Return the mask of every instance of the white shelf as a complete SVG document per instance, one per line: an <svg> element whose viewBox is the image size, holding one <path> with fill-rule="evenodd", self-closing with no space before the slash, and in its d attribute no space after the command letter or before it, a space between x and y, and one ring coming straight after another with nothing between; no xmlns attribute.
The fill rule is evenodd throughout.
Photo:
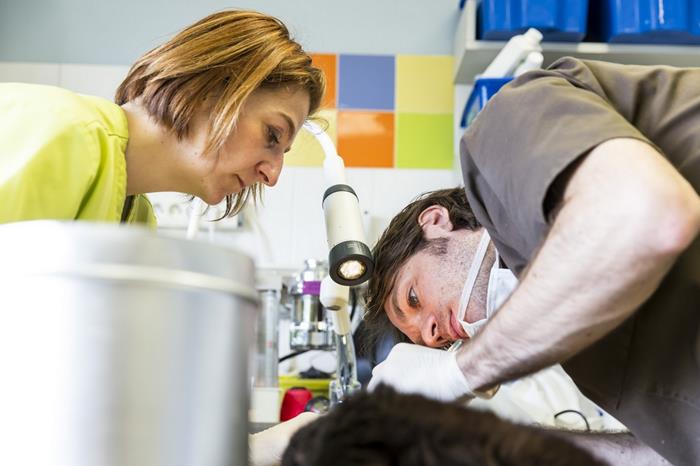
<svg viewBox="0 0 700 466"><path fill-rule="evenodd" d="M700 46L638 44L615 44L586 42L578 43L566 43L544 42L542 46L545 59L545 66L559 58L568 55L586 59L601 60L626 64L651 65L667 65L685 67L700 67ZM458 84L469 84L473 82L474 76L484 70L506 42L476 40L476 1L468 0L464 6L455 37L454 50L454 82Z"/></svg>

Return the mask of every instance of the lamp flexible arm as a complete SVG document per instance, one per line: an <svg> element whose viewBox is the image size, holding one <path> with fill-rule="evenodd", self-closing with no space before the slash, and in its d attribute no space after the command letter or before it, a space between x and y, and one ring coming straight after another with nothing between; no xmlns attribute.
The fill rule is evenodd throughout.
<svg viewBox="0 0 700 466"><path fill-rule="evenodd" d="M320 299L321 303L331 315L335 336L337 359L337 379L332 382L330 389L331 402L340 402L348 395L360 389L360 385L357 379L357 360L351 330L351 324L348 311L349 291L348 283L338 283L333 267L333 252L338 244L344 245L348 239L365 243L357 197L351 187L347 186L343 159L338 155L334 144L326 132L313 122L307 121L303 126L314 135L321 145L325 154L323 167L325 184L327 188L323 203L328 244L331 251L329 262L331 273L321 282ZM346 186L350 190L343 189L333 192L339 186Z"/></svg>
<svg viewBox="0 0 700 466"><path fill-rule="evenodd" d="M356 356L351 328L351 323L348 311L349 293L349 287L335 283L330 276L326 276L321 283L319 298L322 304L330 314L333 323L335 343L336 343L337 363L336 373L337 377L337 383L331 386L331 399L340 401L350 394L360 389L360 385L357 378L357 365Z"/></svg>
<svg viewBox="0 0 700 466"><path fill-rule="evenodd" d="M339 184L346 184L344 161L338 154L334 144L326 132L315 123L311 121L305 121L304 126L310 133L314 135L317 140L320 144L324 152L324 160L323 165L325 185L326 188Z"/></svg>

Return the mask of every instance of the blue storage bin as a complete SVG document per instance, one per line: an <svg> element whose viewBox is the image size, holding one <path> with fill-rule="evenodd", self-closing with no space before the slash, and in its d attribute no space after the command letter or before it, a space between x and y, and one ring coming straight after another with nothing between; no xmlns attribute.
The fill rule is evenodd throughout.
<svg viewBox="0 0 700 466"><path fill-rule="evenodd" d="M591 0L591 15L596 25L595 38L606 42L632 43L700 44L700 1L696 0Z"/></svg>
<svg viewBox="0 0 700 466"><path fill-rule="evenodd" d="M504 85L513 79L511 76L507 78L487 78L477 79L470 94L462 114L460 125L463 129L467 127L478 113L485 105L488 100Z"/></svg>
<svg viewBox="0 0 700 466"><path fill-rule="evenodd" d="M477 38L484 40L506 40L517 34L524 32L529 28L536 28L543 33L544 41L577 42L582 40L586 34L589 0L481 0L478 10L478 23Z"/></svg>

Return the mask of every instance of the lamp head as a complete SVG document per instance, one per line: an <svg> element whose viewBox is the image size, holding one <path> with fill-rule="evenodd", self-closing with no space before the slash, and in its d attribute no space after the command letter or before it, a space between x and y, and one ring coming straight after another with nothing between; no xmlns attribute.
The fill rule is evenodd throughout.
<svg viewBox="0 0 700 466"><path fill-rule="evenodd" d="M350 240L339 243L329 250L329 274L334 281L339 284L349 286L354 286L359 285L368 280L373 269L373 263L371 252L368 247L364 242Z"/></svg>

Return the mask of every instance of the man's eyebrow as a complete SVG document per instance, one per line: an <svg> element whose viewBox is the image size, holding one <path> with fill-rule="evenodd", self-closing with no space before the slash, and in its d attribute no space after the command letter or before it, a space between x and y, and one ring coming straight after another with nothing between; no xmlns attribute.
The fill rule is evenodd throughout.
<svg viewBox="0 0 700 466"><path fill-rule="evenodd" d="M401 309L398 304L396 288L394 288L391 292L391 304L394 309L394 312L399 319L403 321L405 314Z"/></svg>

